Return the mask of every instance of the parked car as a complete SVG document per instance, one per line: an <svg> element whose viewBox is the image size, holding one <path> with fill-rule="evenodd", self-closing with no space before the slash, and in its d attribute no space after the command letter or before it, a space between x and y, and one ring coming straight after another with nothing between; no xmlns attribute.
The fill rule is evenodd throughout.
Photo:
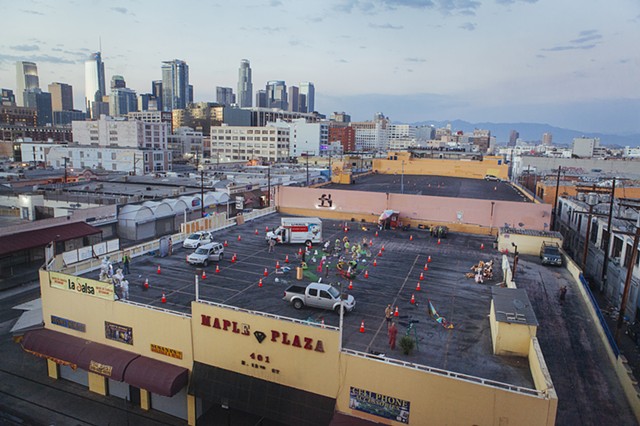
<svg viewBox="0 0 640 426"><path fill-rule="evenodd" d="M211 243L213 240L213 236L210 232L204 231L200 231L192 234L184 240L183 245L184 248L188 248L190 249L197 248L203 245Z"/></svg>
<svg viewBox="0 0 640 426"><path fill-rule="evenodd" d="M558 243L553 243L543 242L541 248L540 253L541 263L544 265L553 265L560 266L563 264L562 255L560 251Z"/></svg>
<svg viewBox="0 0 640 426"><path fill-rule="evenodd" d="M187 256L186 260L188 264L195 265L201 265L207 267L210 261L219 261L223 259L224 255L224 248L223 244L217 242L213 242L208 244L203 245L196 249L196 251Z"/></svg>
<svg viewBox="0 0 640 426"><path fill-rule="evenodd" d="M501 181L501 179L494 175L493 175L488 174L484 176L484 179L487 181L497 181L495 182Z"/></svg>
<svg viewBox="0 0 640 426"><path fill-rule="evenodd" d="M333 310L339 313L341 302L344 306L345 312L352 312L355 308L355 300L353 296L349 294L343 301L339 289L329 284L321 283L312 283L306 286L294 285L289 286L285 291L283 299L292 304L295 309L300 309L304 306L308 306L328 310Z"/></svg>

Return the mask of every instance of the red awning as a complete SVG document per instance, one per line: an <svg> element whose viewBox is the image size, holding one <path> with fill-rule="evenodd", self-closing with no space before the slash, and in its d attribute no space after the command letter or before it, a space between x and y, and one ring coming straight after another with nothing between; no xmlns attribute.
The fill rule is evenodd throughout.
<svg viewBox="0 0 640 426"><path fill-rule="evenodd" d="M84 222L75 222L67 224L40 229L16 233L9 235L0 236L0 256L9 253L39 247L43 247L53 241L66 241L90 235L101 233L101 230Z"/></svg>
<svg viewBox="0 0 640 426"><path fill-rule="evenodd" d="M156 394L169 397L174 395L182 389L188 382L188 371L187 369L150 358L141 356L133 360L125 372L124 381L132 385L149 391Z"/></svg>
<svg viewBox="0 0 640 426"><path fill-rule="evenodd" d="M117 381L123 381L129 384L162 396L172 396L179 392L188 382L188 369L99 343L90 341L48 329L40 329L26 332L22 345L25 350L38 356L50 359L60 364L67 365L96 373Z"/></svg>

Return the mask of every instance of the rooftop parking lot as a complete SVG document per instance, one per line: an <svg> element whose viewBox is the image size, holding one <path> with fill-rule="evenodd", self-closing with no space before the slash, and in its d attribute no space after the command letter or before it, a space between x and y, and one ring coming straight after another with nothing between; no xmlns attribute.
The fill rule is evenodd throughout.
<svg viewBox="0 0 640 426"><path fill-rule="evenodd" d="M331 257L329 278L316 270L318 264L310 260L304 281L297 281L295 276L296 254L302 245L278 245L270 254L265 239L265 227L273 228L280 224L281 215L272 214L247 223L213 233L217 241L228 242L224 259L205 268L206 278L199 280L200 299L291 318L338 327L340 316L333 312L309 308L297 310L282 300L284 289L291 284L306 284L321 276L323 282L342 283L344 290L356 298L356 310L344 317L343 347L405 361L529 388L533 387L527 359L493 356L489 320L491 287L503 281L500 263L503 254L492 248L493 237L451 233L439 243L425 230L384 230L375 237L376 229L369 224L349 222L346 234L342 222L323 219L323 238L332 242L346 235L352 241L372 241L371 255L348 291L348 281L336 275L336 258ZM606 354L575 283L565 268L542 266L536 256L521 256L515 278L519 288L526 289L539 323L538 337L559 398L557 424L609 424L613 418L620 425L636 424L619 382L609 366ZM133 258L130 268L130 299L135 302L190 314L190 304L195 298L195 276L202 270L185 263L186 256L193 251L174 244L172 256L161 258L151 255ZM404 336L411 322L418 341L418 349L406 357L399 349L389 350L384 310L388 303L399 308L399 337ZM494 260L494 278L479 285L464 275L480 260ZM454 328L446 329L428 314L428 300ZM558 290L563 284L570 288L564 306L559 305ZM283 274L275 274L276 261L292 270ZM420 291L415 291L421 272L424 277ZM151 285L147 291L143 286L146 277ZM365 333L359 333L362 320L365 325ZM237 253L237 262L231 263L232 255ZM95 279L99 273L95 271L88 275ZM167 299L166 304L161 302L163 291ZM385 249L381 256L377 255L383 245ZM416 305L409 303L413 294ZM370 278L363 278L365 269ZM262 277L263 287L257 286Z"/></svg>
<svg viewBox="0 0 640 426"><path fill-rule="evenodd" d="M296 280L297 253L302 245L278 245L270 254L265 239L265 227L273 228L280 224L280 215L270 215L214 234L219 242L227 241L224 259L205 268L206 279L199 279L199 299L267 313L334 326L339 326L339 314L307 307L297 310L283 300L284 289L291 284L309 283L321 277L323 282L342 283L344 290L356 298L356 310L345 316L343 342L345 348L371 353L379 353L407 361L525 387L534 387L526 359L494 356L491 349L491 339L488 317L492 285L501 282L500 254L492 248L492 237L450 234L439 242L426 231L384 230L375 236L376 228L368 224L348 222L349 230L345 234L342 222L323 220L323 238L332 242L347 235L350 241L372 242L371 257L361 262L360 273L353 281L353 290L348 290L349 281L337 275L337 258L331 257L328 277L317 271L318 263L308 258L309 267L302 282ZM162 258L149 255L133 259L130 268L130 301L188 313L195 296L195 274L201 275L197 268L186 263L186 256L193 251L174 244L172 255ZM399 308L398 325L400 338L413 322L412 336L417 336L418 346L412 355L404 356L398 348L391 352L388 345L387 328L384 313L387 303ZM493 279L481 285L464 276L476 262L492 260L496 262ZM454 327L449 330L429 316L428 301ZM283 274L275 274L276 261L292 270ZM148 277L150 288L145 290L143 284ZM319 262L322 250L315 246L319 254L315 258ZM359 332L363 320L366 333ZM232 255L237 254L237 262L231 263ZM161 303L162 293L166 295L166 303ZM382 256L377 255L384 244ZM262 277L263 287L257 286ZM421 291L415 290L420 281ZM290 264L284 263L288 254ZM413 294L416 304L410 303ZM263 276L266 267L269 276ZM90 273L94 279L97 272ZM159 264L161 273L156 273ZM216 273L216 264L221 272ZM370 278L364 277L366 270Z"/></svg>
<svg viewBox="0 0 640 426"><path fill-rule="evenodd" d="M397 194L402 193L401 189L403 185L405 194L482 199L505 201L516 201L529 202L528 198L524 197L521 193L508 182L494 181L488 181L481 179L476 179L440 176L416 175L404 175L404 179L399 175L372 174L364 176L355 176L355 184L349 185L331 184L322 187L329 189L345 189L373 192L393 193Z"/></svg>

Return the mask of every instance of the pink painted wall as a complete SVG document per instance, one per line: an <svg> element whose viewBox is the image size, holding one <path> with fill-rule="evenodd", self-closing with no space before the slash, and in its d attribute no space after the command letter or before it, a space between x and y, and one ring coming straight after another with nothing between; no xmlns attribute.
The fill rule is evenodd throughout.
<svg viewBox="0 0 640 426"><path fill-rule="evenodd" d="M524 228L536 230L548 230L552 205L517 202L482 200L474 199L379 193L359 191L318 189L294 187L279 187L275 198L277 207L314 210L314 214L322 217L324 213L365 214L379 215L383 210L389 209L400 211L401 218L407 218L419 221L430 222L462 223L493 228L503 226L507 223L511 226L518 227L521 222ZM332 207L325 200L325 207L321 207L321 197L331 195Z"/></svg>

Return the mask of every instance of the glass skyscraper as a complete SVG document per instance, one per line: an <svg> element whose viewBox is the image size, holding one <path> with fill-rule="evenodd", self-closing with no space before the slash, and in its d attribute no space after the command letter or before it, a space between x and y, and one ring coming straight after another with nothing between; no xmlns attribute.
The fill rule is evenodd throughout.
<svg viewBox="0 0 640 426"><path fill-rule="evenodd" d="M309 82L301 82L299 85L299 111L302 112L310 113L315 111L315 88L313 83Z"/></svg>
<svg viewBox="0 0 640 426"><path fill-rule="evenodd" d="M25 103L25 91L30 91L34 89L39 89L39 81L37 69L37 65L32 62L20 61L16 63L16 78L17 82L16 93L16 102L18 106L27 106Z"/></svg>
<svg viewBox="0 0 640 426"><path fill-rule="evenodd" d="M172 61L165 61L162 65L162 105L163 111L171 111L175 109L185 109L189 101L189 74L188 65L184 61L176 59Z"/></svg>
<svg viewBox="0 0 640 426"><path fill-rule="evenodd" d="M272 80L274 81L268 81L266 86L267 102L267 107L272 108L277 108L283 110L288 110L288 102L286 85L284 81Z"/></svg>
<svg viewBox="0 0 640 426"><path fill-rule="evenodd" d="M85 105L88 116L95 119L99 118L99 113L102 109L103 96L106 96L105 85L105 77L104 64L101 58L101 52L95 52L90 55L89 59L85 61ZM100 103L100 108L95 108L95 103Z"/></svg>
<svg viewBox="0 0 640 426"><path fill-rule="evenodd" d="M238 82L237 97L238 104L240 108L247 107L252 107L253 88L252 85L252 72L249 60L243 59L240 63Z"/></svg>

